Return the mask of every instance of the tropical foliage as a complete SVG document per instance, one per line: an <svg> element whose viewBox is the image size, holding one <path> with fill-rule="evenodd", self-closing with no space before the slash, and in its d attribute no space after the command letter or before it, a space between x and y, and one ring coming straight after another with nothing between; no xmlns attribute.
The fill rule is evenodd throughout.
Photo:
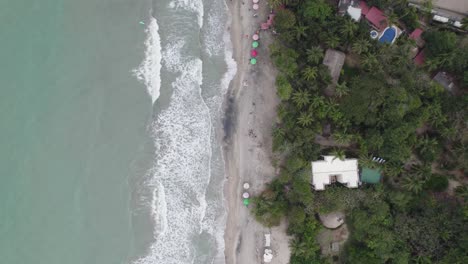
<svg viewBox="0 0 468 264"><path fill-rule="evenodd" d="M402 35L394 45L381 45L369 38L369 27L365 22L355 23L348 18L335 15L335 7L323 0L288 1L270 0L276 11L275 29L278 34L276 40L270 47L271 57L279 72L276 80L277 92L281 102L277 110L278 121L273 130L273 149L281 154L280 175L270 183L260 196L255 198L253 212L258 220L268 226L278 225L283 217L287 217L289 225L288 231L294 238L291 242L292 255L290 263L327 263L320 255L315 237L320 227L315 214L338 210L345 211L352 235L343 253L344 263L468 263L468 241L463 234L468 232L467 187L457 189L458 199L440 193L448 189L448 179L464 173L468 166L466 110L468 105L465 88L455 97L429 78L439 70L448 71L455 76L457 84L463 87L463 79L468 83L468 54L466 37L437 29L429 30L424 35L429 67L416 67L411 60L410 52L414 44ZM321 154L332 154L341 159L347 156L359 157L361 165L381 170L385 177L385 183L353 190L338 186L331 186L322 192L313 192L310 186L310 161L318 159ZM418 14L415 9L407 8L407 0L369 0L368 4L390 9L389 18L404 24L410 29L418 27ZM329 47L347 54L349 60L344 67L337 83L333 83L327 67L322 64L325 52ZM382 165L371 160L374 155L387 160Z"/></svg>

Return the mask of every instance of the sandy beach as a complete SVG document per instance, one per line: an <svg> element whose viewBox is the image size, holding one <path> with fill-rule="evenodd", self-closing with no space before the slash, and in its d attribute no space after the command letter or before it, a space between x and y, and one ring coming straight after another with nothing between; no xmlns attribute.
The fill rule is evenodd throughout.
<svg viewBox="0 0 468 264"><path fill-rule="evenodd" d="M241 196L243 183L248 182L251 186L249 191L252 196L259 195L267 183L271 181L277 173L272 163L271 136L271 130L276 118L276 107L279 102L276 94L275 81L276 72L269 58L268 46L272 41L272 30L260 31L260 41L258 61L256 65L249 65L252 35L260 28L260 24L266 21L270 11L266 1L260 1L260 10L252 11L252 1L227 1L232 17L232 23L230 29L234 52L234 58L238 65L237 74L231 83L226 102L226 116L224 122L225 137L224 142L224 154L227 178L225 186L225 203L228 213L225 234L225 255L227 264L242 263L263 263L263 254L265 247L265 241L264 234L271 234L271 248L274 256L271 263L278 264L285 264L289 262L290 253L288 245L289 241L285 231L286 227L285 223L278 227L267 228L258 223L250 213L250 209L243 205Z"/></svg>

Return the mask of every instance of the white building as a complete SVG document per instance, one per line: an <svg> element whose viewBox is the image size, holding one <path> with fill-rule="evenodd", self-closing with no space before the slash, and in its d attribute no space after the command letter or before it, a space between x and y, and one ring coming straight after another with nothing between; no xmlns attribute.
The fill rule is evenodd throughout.
<svg viewBox="0 0 468 264"><path fill-rule="evenodd" d="M359 182L358 163L358 159L349 159L341 160L334 156L323 156L325 160L313 161L312 164L312 184L315 190L324 190L326 185L332 184L337 181L343 184L349 188L357 188Z"/></svg>

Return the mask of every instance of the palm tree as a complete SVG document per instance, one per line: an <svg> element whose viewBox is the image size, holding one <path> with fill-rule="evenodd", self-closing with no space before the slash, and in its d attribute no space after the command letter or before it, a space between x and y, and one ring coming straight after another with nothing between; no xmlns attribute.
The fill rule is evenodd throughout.
<svg viewBox="0 0 468 264"><path fill-rule="evenodd" d="M303 255L308 251L310 250L307 245L306 243L302 242L297 238L295 238L290 241L290 245L292 253L292 255L298 256L302 256Z"/></svg>
<svg viewBox="0 0 468 264"><path fill-rule="evenodd" d="M370 43L368 40L364 39L360 39L353 43L352 47L352 51L358 54L367 53L369 49L370 45Z"/></svg>
<svg viewBox="0 0 468 264"><path fill-rule="evenodd" d="M367 54L363 56L361 61L362 65L365 69L369 70L369 71L376 67L378 64L377 58L372 54Z"/></svg>
<svg viewBox="0 0 468 264"><path fill-rule="evenodd" d="M335 156L335 158L337 158L343 161L345 158L345 153L343 149L338 148L334 148L332 152L331 151L331 155Z"/></svg>
<svg viewBox="0 0 468 264"><path fill-rule="evenodd" d="M305 127L311 125L313 121L313 119L311 113L302 112L299 117L298 120L298 124Z"/></svg>
<svg viewBox="0 0 468 264"><path fill-rule="evenodd" d="M429 58L431 59L426 59L424 65L427 69L427 70L431 72L434 71L440 67L440 62L435 58Z"/></svg>
<svg viewBox="0 0 468 264"><path fill-rule="evenodd" d="M333 138L335 142L341 145L345 145L350 143L353 137L352 135L348 134L346 134L346 131L340 132L342 131L338 131L333 134Z"/></svg>
<svg viewBox="0 0 468 264"><path fill-rule="evenodd" d="M306 105L310 102L310 93L306 91L302 90L300 90L295 92L294 91L292 99L295 104L300 107L302 107Z"/></svg>
<svg viewBox="0 0 468 264"><path fill-rule="evenodd" d="M323 50L320 46L316 46L309 49L307 49L307 58L308 62L314 64L318 64L323 57L324 56L323 51Z"/></svg>
<svg viewBox="0 0 468 264"><path fill-rule="evenodd" d="M398 22L399 18L397 14L393 12L390 12L390 14L388 14L387 18L388 24L389 26L393 24L396 24Z"/></svg>
<svg viewBox="0 0 468 264"><path fill-rule="evenodd" d="M321 96L315 96L314 98L313 96L311 103L311 107L315 109L321 107L325 104L324 98Z"/></svg>
<svg viewBox="0 0 468 264"><path fill-rule="evenodd" d="M423 180L427 179L431 174L432 173L431 168L430 166L424 165L413 165L411 169L411 174L415 176L417 178L419 178Z"/></svg>
<svg viewBox="0 0 468 264"><path fill-rule="evenodd" d="M464 17L462 20L462 29L467 30L468 30L468 17Z"/></svg>
<svg viewBox="0 0 468 264"><path fill-rule="evenodd" d="M306 67L304 71L303 70L304 79L308 81L315 80L317 77L318 73L318 69L315 67Z"/></svg>
<svg viewBox="0 0 468 264"><path fill-rule="evenodd" d="M390 163L386 163L384 169L385 174L391 177L397 177L403 173L404 171L404 167L400 164Z"/></svg>
<svg viewBox="0 0 468 264"><path fill-rule="evenodd" d="M341 83L337 83L335 89L335 95L340 98L341 97L348 94L349 93L349 89L346 82L345 81L340 84Z"/></svg>
<svg viewBox="0 0 468 264"><path fill-rule="evenodd" d="M307 33L306 32L308 29L308 27L303 25L301 22L299 25L295 27L294 31L296 35L296 40L298 40L298 41L303 37L307 37Z"/></svg>
<svg viewBox="0 0 468 264"><path fill-rule="evenodd" d="M274 9L275 9L283 5L285 5L289 4L289 0L268 0L269 5Z"/></svg>
<svg viewBox="0 0 468 264"><path fill-rule="evenodd" d="M377 163L372 160L372 156L367 154L361 154L359 157L359 165L362 167L372 168L376 168L378 167Z"/></svg>
<svg viewBox="0 0 468 264"><path fill-rule="evenodd" d="M325 43L329 46L328 47L332 48L336 48L339 44L340 43L340 39L336 36L330 36L326 41Z"/></svg>
<svg viewBox="0 0 468 264"><path fill-rule="evenodd" d="M424 180L416 176L417 177L413 176L410 175L404 179L402 186L409 191L413 192L413 193L417 194L421 192L423 188L423 186L425 182Z"/></svg>
<svg viewBox="0 0 468 264"><path fill-rule="evenodd" d="M349 19L345 20L345 21L340 30L340 33L346 37L347 37L348 40L353 38L355 33L358 29L358 27L356 23Z"/></svg>

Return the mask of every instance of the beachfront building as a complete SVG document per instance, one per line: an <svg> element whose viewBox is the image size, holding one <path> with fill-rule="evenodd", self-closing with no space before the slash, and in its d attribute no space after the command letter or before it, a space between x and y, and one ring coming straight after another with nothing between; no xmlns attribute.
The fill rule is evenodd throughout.
<svg viewBox="0 0 468 264"><path fill-rule="evenodd" d="M344 185L349 188L357 188L359 183L358 163L358 159L346 159L342 160L335 156L323 156L324 160L314 161L312 163L312 184L315 190L324 190L325 186L333 183L338 182Z"/></svg>
<svg viewBox="0 0 468 264"><path fill-rule="evenodd" d="M346 55L343 52L331 49L327 49L325 55L323 62L324 65L327 66L330 72L330 76L332 77L332 83L326 88L325 92L328 96L332 96L334 93L334 88L338 81L341 71L342 67L343 67Z"/></svg>

